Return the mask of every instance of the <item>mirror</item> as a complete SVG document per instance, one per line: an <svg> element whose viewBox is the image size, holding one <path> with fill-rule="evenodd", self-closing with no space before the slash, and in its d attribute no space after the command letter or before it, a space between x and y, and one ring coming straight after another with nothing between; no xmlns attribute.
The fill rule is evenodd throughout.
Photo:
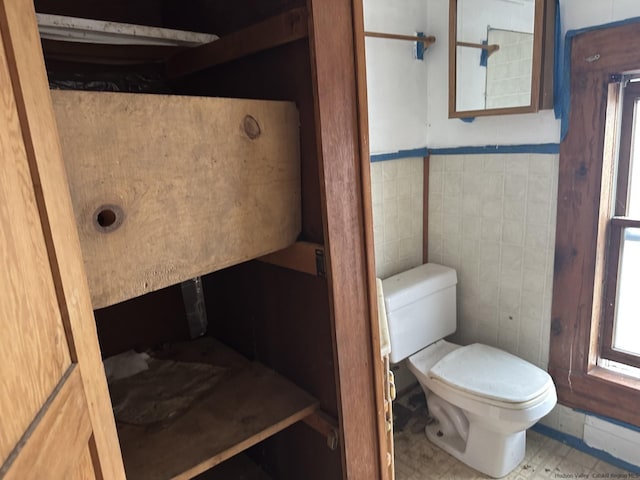
<svg viewBox="0 0 640 480"><path fill-rule="evenodd" d="M544 0L450 0L449 118L454 118L513 113L537 112L539 103L544 9Z"/></svg>

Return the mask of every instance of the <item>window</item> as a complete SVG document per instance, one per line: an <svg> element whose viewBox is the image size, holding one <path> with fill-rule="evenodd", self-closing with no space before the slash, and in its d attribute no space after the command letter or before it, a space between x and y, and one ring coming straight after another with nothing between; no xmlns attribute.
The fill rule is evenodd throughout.
<svg viewBox="0 0 640 480"><path fill-rule="evenodd" d="M621 77L621 91L622 115L620 131L620 143L611 194L612 198L611 218L608 223L608 236L603 327L600 344L600 365L610 368L617 368L623 373L637 375L637 370L640 366L640 123L640 77L630 78Z"/></svg>
<svg viewBox="0 0 640 480"><path fill-rule="evenodd" d="M627 81L627 75L640 70L640 24L634 23L617 27L594 30L574 37L571 46L571 104L568 133L560 147L560 160L556 246L549 368L557 387L561 404L583 409L640 426L640 376L636 375L640 366L640 265L640 197L640 160L634 161L634 155L640 156L640 145L635 147L636 137L640 137L640 84Z"/></svg>

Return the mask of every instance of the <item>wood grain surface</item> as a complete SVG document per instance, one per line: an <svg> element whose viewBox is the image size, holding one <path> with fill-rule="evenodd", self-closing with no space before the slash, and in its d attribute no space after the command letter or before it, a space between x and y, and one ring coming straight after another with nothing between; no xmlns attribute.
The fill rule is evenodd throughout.
<svg viewBox="0 0 640 480"><path fill-rule="evenodd" d="M287 247L295 241L300 230L300 171L297 111L292 103L212 98L63 91L52 91L60 135L94 308L106 306Z"/></svg>
<svg viewBox="0 0 640 480"><path fill-rule="evenodd" d="M118 428L128 479L188 479L216 465L313 413L318 407L317 400L281 376L257 362L250 362L214 339L204 338L191 344L187 342L178 345L180 349L172 358L179 360L204 362L228 368L228 373L214 388L211 392L192 405L188 411L165 427L154 428L120 424Z"/></svg>
<svg viewBox="0 0 640 480"><path fill-rule="evenodd" d="M79 468L86 469L82 464L84 451L88 451L88 445L92 430L79 370L74 364L65 376L51 398L45 405L41 414L27 432L20 449L6 476L1 476L5 480L22 480L28 478L39 478L66 479Z"/></svg>
<svg viewBox="0 0 640 480"><path fill-rule="evenodd" d="M4 53L4 45L0 36L0 85L10 87L1 89L0 130L0 219L2 225L0 232L0 254L3 266L0 270L0 289L2 296L0 304L0 374L2 385L0 392L0 414L2 418L0 432L0 467L6 459L48 397L71 362L66 346L65 333L58 309L49 260L32 183L20 126Z"/></svg>

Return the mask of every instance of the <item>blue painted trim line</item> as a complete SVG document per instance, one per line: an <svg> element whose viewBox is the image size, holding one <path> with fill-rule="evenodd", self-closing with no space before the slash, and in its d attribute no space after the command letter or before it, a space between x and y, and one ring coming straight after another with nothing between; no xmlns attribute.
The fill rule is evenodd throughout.
<svg viewBox="0 0 640 480"><path fill-rule="evenodd" d="M524 153L539 154L555 154L559 153L560 145L553 143L547 144L513 145L499 145L473 146L442 148L428 148L428 147L381 154L374 154L370 155L370 162L376 162L400 159L422 157L430 155L453 155L476 154L520 154Z"/></svg>
<svg viewBox="0 0 640 480"><path fill-rule="evenodd" d="M429 154L434 155L452 155L475 154L514 154L523 153L546 154L555 154L559 153L560 145L553 143L547 144L515 145L498 145L476 146L445 148L429 148Z"/></svg>
<svg viewBox="0 0 640 480"><path fill-rule="evenodd" d="M577 450L581 451L606 462L616 467L636 474L640 474L640 466L634 465L617 458L607 452L588 446L583 440L568 434L556 430L541 424L537 422L531 429L536 432L551 438L569 446Z"/></svg>
<svg viewBox="0 0 640 480"><path fill-rule="evenodd" d="M409 158L423 157L427 156L429 152L427 148L420 148L418 149L407 150L403 150L396 152L392 153L378 154L370 155L370 161L375 162L391 160Z"/></svg>

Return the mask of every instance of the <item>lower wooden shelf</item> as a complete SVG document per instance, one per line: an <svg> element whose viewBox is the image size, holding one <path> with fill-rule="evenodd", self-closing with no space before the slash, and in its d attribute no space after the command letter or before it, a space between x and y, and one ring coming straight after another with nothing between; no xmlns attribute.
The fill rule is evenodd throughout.
<svg viewBox="0 0 640 480"><path fill-rule="evenodd" d="M227 367L229 373L207 395L193 404L189 410L167 426L158 428L118 424L118 430L127 478L137 480L185 479L194 477L310 415L318 409L318 401L310 395L280 375L257 362L250 362L236 352L212 339L201 339L195 342L177 344L170 355L171 360L194 361Z"/></svg>
<svg viewBox="0 0 640 480"><path fill-rule="evenodd" d="M246 455L241 453L226 461L220 465L197 476L194 480L274 480L268 475Z"/></svg>

